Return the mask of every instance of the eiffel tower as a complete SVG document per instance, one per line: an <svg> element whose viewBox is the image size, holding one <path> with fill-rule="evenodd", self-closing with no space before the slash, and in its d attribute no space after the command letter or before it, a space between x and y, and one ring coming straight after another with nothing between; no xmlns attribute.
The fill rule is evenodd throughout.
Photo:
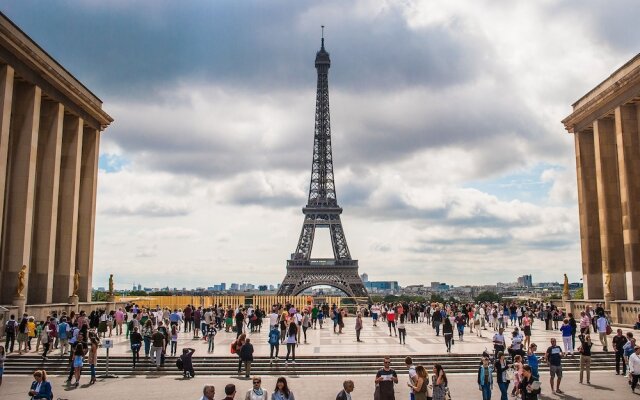
<svg viewBox="0 0 640 400"><path fill-rule="evenodd" d="M314 141L312 168L308 202L302 210L305 218L296 250L287 261L287 273L277 295L296 295L310 287L318 285L327 285L339 289L351 297L368 297L367 291L358 273L358 261L352 259L347 244L340 217L342 210L338 205L335 191L332 154L329 104L328 73L330 66L330 57L324 46L324 37L322 36L320 50L316 53L315 66L317 73L317 86ZM313 259L311 255L316 228L329 228L334 258Z"/></svg>

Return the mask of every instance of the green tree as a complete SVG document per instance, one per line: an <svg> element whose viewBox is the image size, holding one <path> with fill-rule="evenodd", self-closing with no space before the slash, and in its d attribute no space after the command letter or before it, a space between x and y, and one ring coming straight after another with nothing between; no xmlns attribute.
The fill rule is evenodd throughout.
<svg viewBox="0 0 640 400"><path fill-rule="evenodd" d="M431 293L430 300L430 302L439 303L445 303L445 300L443 296L437 293Z"/></svg>
<svg viewBox="0 0 640 400"><path fill-rule="evenodd" d="M579 300L584 299L584 292L583 288L579 288L573 293L572 298L573 299Z"/></svg>
<svg viewBox="0 0 640 400"><path fill-rule="evenodd" d="M498 294L492 291L483 291L476 296L475 299L476 302L498 302L501 300L501 296Z"/></svg>

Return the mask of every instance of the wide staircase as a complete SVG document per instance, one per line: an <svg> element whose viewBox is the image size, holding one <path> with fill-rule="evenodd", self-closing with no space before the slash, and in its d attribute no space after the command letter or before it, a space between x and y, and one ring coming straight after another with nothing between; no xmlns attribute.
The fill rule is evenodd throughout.
<svg viewBox="0 0 640 400"><path fill-rule="evenodd" d="M251 371L252 375L373 375L381 368L383 356L375 355L356 355L352 356L313 356L297 357L295 364L290 361L287 366L283 358L270 364L270 359L263 357L256 357L252 364ZM69 369L68 358L54 355L44 362L39 356L22 355L24 356L9 355L5 363L5 374L29 375L36 369L45 369L49 374L58 375L68 374ZM447 373L476 373L481 358L481 354L445 354L443 355L413 355L414 365L424 365L430 370L435 363L441 364ZM116 356L109 359L109 373L121 376L140 375L180 375L181 371L176 368L175 357L167 357L164 368L157 369L153 363L143 358L134 370L130 357ZM238 357L192 357L196 374L203 375L231 376L237 375ZM613 353L592 353L591 370L615 370L615 357ZM563 371L579 371L579 356L563 358ZM404 356L391 356L392 367L399 372L406 371ZM98 375L104 374L106 370L105 356L100 355L96 369ZM540 362L540 370L543 373L548 370L548 364ZM88 365L85 361L84 375L88 373Z"/></svg>

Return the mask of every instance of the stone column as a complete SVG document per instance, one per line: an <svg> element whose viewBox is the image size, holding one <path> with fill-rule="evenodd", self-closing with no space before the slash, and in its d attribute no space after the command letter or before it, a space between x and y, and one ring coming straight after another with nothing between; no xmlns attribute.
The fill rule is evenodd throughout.
<svg viewBox="0 0 640 400"><path fill-rule="evenodd" d="M4 231L2 239L2 286L0 292L0 303L7 304L11 303L16 292L17 284L17 274L23 265L30 265L33 214L36 173L36 166L41 95L41 91L39 87L23 82L14 82L14 94L11 114L5 207ZM28 294L28 271L27 269L24 294Z"/></svg>
<svg viewBox="0 0 640 400"><path fill-rule="evenodd" d="M633 105L625 105L615 108L615 123L618 159L618 167L620 183L620 193L622 209L623 236L625 256L626 290L627 300L640 300L640 242L639 237L640 215L640 141L639 134L640 108Z"/></svg>
<svg viewBox="0 0 640 400"><path fill-rule="evenodd" d="M60 174L57 235L56 264L54 275L53 302L67 302L73 291L73 276L75 272L76 260L77 230L81 157L83 133L83 120L77 116L65 115L63 125L61 166Z"/></svg>
<svg viewBox="0 0 640 400"><path fill-rule="evenodd" d="M38 184L36 188L36 205L35 209L32 260L30 269L29 304L46 304L52 302L54 271L55 261L59 187L63 121L64 115L64 108L60 103L48 101L42 101L38 149L38 157L36 173Z"/></svg>
<svg viewBox="0 0 640 400"><path fill-rule="evenodd" d="M78 295L82 301L91 301L93 262L94 236L98 166L100 131L92 128L85 128L84 133L82 150L80 196L78 222L77 255L77 262L80 274L80 282Z"/></svg>
<svg viewBox="0 0 640 400"><path fill-rule="evenodd" d="M597 190L599 213L600 237L602 268L602 278L604 282L604 297L607 310L610 301L617 299L624 299L625 294L624 249L622 237L622 226L620 193L618 179L618 171L615 126L613 118L603 118L594 122L594 135Z"/></svg>
<svg viewBox="0 0 640 400"><path fill-rule="evenodd" d="M13 94L14 76L14 69L7 65L0 66L0 251L3 238L2 222L4 213L6 180L7 176L7 167L9 143L9 136ZM0 283L2 279L0 272Z"/></svg>
<svg viewBox="0 0 640 400"><path fill-rule="evenodd" d="M587 131L575 133L576 160L580 225L582 269L585 299L603 299L603 292L599 219L595 161L595 152L593 134Z"/></svg>

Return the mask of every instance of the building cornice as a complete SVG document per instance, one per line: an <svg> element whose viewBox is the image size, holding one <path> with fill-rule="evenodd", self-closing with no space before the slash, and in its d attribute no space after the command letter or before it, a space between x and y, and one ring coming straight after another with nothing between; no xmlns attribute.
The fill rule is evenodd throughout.
<svg viewBox="0 0 640 400"><path fill-rule="evenodd" d="M595 120L606 116L612 113L617 105L627 103L634 100L640 92L640 53L628 62L617 70L601 83L573 104L573 112L562 121L566 130L570 133L575 133L589 128Z"/></svg>
<svg viewBox="0 0 640 400"><path fill-rule="evenodd" d="M96 121L101 130L105 129L114 119L102 109L102 101L96 96L37 44L8 18L0 12L0 47L3 47L36 74L41 77L64 96Z"/></svg>

